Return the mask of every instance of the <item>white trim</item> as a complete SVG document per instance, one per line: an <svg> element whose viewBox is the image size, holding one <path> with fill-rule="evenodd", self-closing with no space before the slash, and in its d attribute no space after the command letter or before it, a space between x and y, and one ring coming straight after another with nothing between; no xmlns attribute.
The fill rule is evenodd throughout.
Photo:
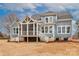
<svg viewBox="0 0 79 59"><path fill-rule="evenodd" d="M67 27L71 27L71 25L58 25L57 28L57 34L69 34L71 33L67 33ZM62 26L63 27L65 27L65 33L62 33ZM61 33L58 33L58 27L60 27L61 29Z"/></svg>
<svg viewBox="0 0 79 59"><path fill-rule="evenodd" d="M71 19L67 18L69 19L57 19L57 21L69 21L73 19L69 18Z"/></svg>

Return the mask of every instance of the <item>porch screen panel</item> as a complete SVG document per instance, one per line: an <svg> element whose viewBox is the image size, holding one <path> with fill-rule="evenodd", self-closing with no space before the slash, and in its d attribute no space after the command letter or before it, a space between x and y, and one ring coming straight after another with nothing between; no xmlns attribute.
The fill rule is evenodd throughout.
<svg viewBox="0 0 79 59"><path fill-rule="evenodd" d="M37 32L37 25L35 24L34 23L35 27L35 36Z"/></svg>
<svg viewBox="0 0 79 59"><path fill-rule="evenodd" d="M23 24L22 27L22 33L23 35L27 35L27 24Z"/></svg>
<svg viewBox="0 0 79 59"><path fill-rule="evenodd" d="M29 35L33 35L33 24L28 24L28 33Z"/></svg>

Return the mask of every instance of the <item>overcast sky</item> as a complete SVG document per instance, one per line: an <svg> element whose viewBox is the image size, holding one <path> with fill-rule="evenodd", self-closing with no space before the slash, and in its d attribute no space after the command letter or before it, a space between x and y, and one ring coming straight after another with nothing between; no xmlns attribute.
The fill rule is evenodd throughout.
<svg viewBox="0 0 79 59"><path fill-rule="evenodd" d="M33 3L0 3L0 21L1 21L5 18L3 17L9 14L15 13L18 17L18 18L22 19L21 20L25 17L23 16L36 14L48 11L56 11L57 12L66 11L72 15L73 16L73 20L75 21L79 19L79 4L77 3L68 4L70 3L66 4L68 3L43 3L45 4L41 3L35 3L37 4ZM75 22L73 22L73 23L74 23Z"/></svg>
<svg viewBox="0 0 79 59"><path fill-rule="evenodd" d="M51 3L44 3L46 4L40 3L35 3L37 4L31 3L22 3L24 4L20 3L22 4L18 3L8 3L10 4L5 3L1 3L0 6L0 18L4 17L5 15L13 13L17 14L17 16L22 18L23 17L27 15L31 15L43 12L48 11L58 11L58 12L62 11L66 11L72 15L74 19L75 20L79 19L78 14L79 16L79 4L75 3L71 4L63 3L56 3L58 4L54 3L53 4Z"/></svg>

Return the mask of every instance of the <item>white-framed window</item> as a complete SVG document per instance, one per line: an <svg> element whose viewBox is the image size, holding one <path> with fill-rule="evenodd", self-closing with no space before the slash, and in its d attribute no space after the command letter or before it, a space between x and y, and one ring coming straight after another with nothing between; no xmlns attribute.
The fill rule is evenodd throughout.
<svg viewBox="0 0 79 59"><path fill-rule="evenodd" d="M52 30L52 26L49 26L49 33L53 33Z"/></svg>
<svg viewBox="0 0 79 59"><path fill-rule="evenodd" d="M70 33L70 26L67 26L67 33Z"/></svg>
<svg viewBox="0 0 79 59"><path fill-rule="evenodd" d="M65 33L66 29L65 31L65 26L62 26L62 33Z"/></svg>
<svg viewBox="0 0 79 59"><path fill-rule="evenodd" d="M57 17L55 16L46 16L45 18L45 22L48 23L50 23L57 19Z"/></svg>
<svg viewBox="0 0 79 59"><path fill-rule="evenodd" d="M41 32L44 33L44 26L41 27Z"/></svg>
<svg viewBox="0 0 79 59"><path fill-rule="evenodd" d="M18 33L18 29L19 28L15 27L13 29L13 34L17 35Z"/></svg>
<svg viewBox="0 0 79 59"><path fill-rule="evenodd" d="M50 16L49 21L51 24L53 21L53 16Z"/></svg>
<svg viewBox="0 0 79 59"><path fill-rule="evenodd" d="M60 34L61 34L61 26L58 26L57 29L57 33Z"/></svg>
<svg viewBox="0 0 79 59"><path fill-rule="evenodd" d="M45 26L45 33L48 33L48 26Z"/></svg>
<svg viewBox="0 0 79 59"><path fill-rule="evenodd" d="M57 26L57 33L60 34L70 34L70 25L59 25L61 26Z"/></svg>
<svg viewBox="0 0 79 59"><path fill-rule="evenodd" d="M48 17L46 17L45 21L46 19L46 23L48 23Z"/></svg>

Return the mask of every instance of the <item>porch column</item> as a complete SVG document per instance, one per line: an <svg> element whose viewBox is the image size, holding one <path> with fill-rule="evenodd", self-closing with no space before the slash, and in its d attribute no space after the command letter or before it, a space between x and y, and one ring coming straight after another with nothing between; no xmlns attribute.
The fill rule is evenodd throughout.
<svg viewBox="0 0 79 59"><path fill-rule="evenodd" d="M13 30L10 26L10 40L7 41L9 42L12 38L12 31L13 33L12 29Z"/></svg>
<svg viewBox="0 0 79 59"><path fill-rule="evenodd" d="M19 28L19 24L18 27L18 43L20 38L19 37L19 31L20 33Z"/></svg>
<svg viewBox="0 0 79 59"><path fill-rule="evenodd" d="M27 44L28 42L28 22L27 24Z"/></svg>
<svg viewBox="0 0 79 59"><path fill-rule="evenodd" d="M33 23L33 35L35 35L35 23Z"/></svg>
<svg viewBox="0 0 79 59"><path fill-rule="evenodd" d="M22 34L22 22L21 24L21 36Z"/></svg>
<svg viewBox="0 0 79 59"><path fill-rule="evenodd" d="M52 30L53 34L53 38L55 39L55 27L56 26L52 25L52 28L53 32Z"/></svg>
<svg viewBox="0 0 79 59"><path fill-rule="evenodd" d="M37 24L37 43L38 41L38 22Z"/></svg>

